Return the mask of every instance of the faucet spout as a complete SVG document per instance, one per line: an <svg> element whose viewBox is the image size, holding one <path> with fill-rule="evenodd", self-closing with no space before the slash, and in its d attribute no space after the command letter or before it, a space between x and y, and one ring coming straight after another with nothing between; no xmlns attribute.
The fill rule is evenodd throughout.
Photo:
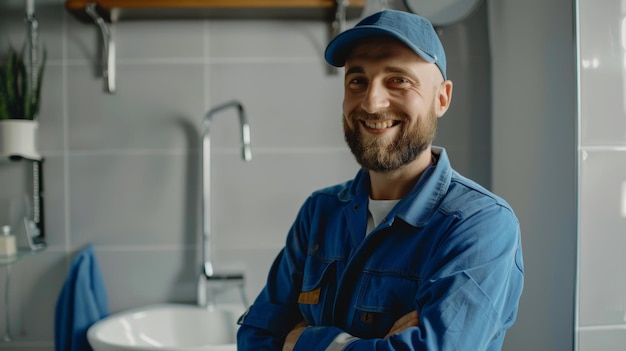
<svg viewBox="0 0 626 351"><path fill-rule="evenodd" d="M252 157L250 142L250 129L243 105L238 101L234 100L229 102L224 103L213 108L206 113L203 126L203 135L205 138L210 135L210 126L213 117L216 113L228 108L235 108L237 109L240 122L242 146L242 158L246 161L250 161Z"/></svg>
<svg viewBox="0 0 626 351"><path fill-rule="evenodd" d="M207 302L207 293L206 284L212 280L223 280L224 277L216 274L213 266L212 253L211 210L211 148L210 129L212 120L215 114L228 108L235 108L237 109L240 122L242 147L242 157L244 161L250 161L252 157L250 142L250 129L243 106L239 101L234 100L217 106L209 110L206 114L203 120L202 137L202 157L201 161L202 167L202 231L202 254L203 262L198 283L198 303L204 306Z"/></svg>

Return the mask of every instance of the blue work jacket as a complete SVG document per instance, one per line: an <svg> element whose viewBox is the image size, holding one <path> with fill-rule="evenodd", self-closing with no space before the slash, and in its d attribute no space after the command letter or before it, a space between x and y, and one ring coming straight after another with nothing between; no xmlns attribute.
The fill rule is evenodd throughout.
<svg viewBox="0 0 626 351"><path fill-rule="evenodd" d="M314 192L305 202L288 234L285 246L277 256L269 273L266 285L252 305L239 320L238 350L281 350L285 335L303 318L308 325L299 338L294 350L454 350L493 351L501 349L505 333L515 320L523 284L523 267L519 223L510 206L502 199L453 170L444 149L432 147L438 161L426 170L411 192L400 201L371 233L366 235L368 211L369 176L366 170L359 171L354 180ZM410 328L384 339L396 320L414 310L418 310L419 326ZM346 332L354 337L342 344Z"/></svg>

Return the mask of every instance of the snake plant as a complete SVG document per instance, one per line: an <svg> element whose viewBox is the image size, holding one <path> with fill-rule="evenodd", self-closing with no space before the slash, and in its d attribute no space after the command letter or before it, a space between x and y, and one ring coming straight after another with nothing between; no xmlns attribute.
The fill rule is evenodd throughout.
<svg viewBox="0 0 626 351"><path fill-rule="evenodd" d="M46 58L46 50L43 51L41 63L37 65L31 65L25 58L25 49L18 53L13 47L9 47L8 57L4 65L0 70L0 120L5 119L21 119L34 120L38 114L40 105L41 86Z"/></svg>

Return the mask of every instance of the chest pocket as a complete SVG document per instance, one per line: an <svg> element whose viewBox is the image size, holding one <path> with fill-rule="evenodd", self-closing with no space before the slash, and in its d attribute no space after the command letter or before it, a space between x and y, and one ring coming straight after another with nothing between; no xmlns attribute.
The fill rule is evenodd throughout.
<svg viewBox="0 0 626 351"><path fill-rule="evenodd" d="M306 321L310 325L322 325L328 321L331 317L331 310L335 295L336 279L336 261L332 261L326 262L309 256L305 266L305 272L303 278L302 290L299 295L298 302L300 310Z"/></svg>
<svg viewBox="0 0 626 351"><path fill-rule="evenodd" d="M410 312L417 309L416 296L421 280L420 276L402 274L397 272L369 272L365 271L355 301L354 307L350 309L351 317L350 334L363 338L382 338L388 333L397 319Z"/></svg>

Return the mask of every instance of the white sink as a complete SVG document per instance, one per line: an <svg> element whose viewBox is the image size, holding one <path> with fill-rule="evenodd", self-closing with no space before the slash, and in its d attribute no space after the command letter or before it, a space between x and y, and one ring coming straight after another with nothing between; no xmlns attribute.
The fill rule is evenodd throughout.
<svg viewBox="0 0 626 351"><path fill-rule="evenodd" d="M236 321L244 311L244 306L234 304L221 304L211 310L192 305L174 304L159 304L134 309L113 314L97 322L90 327L87 333L88 340L94 351L149 351L153 350L168 351L236 351L236 332L238 327Z"/></svg>

